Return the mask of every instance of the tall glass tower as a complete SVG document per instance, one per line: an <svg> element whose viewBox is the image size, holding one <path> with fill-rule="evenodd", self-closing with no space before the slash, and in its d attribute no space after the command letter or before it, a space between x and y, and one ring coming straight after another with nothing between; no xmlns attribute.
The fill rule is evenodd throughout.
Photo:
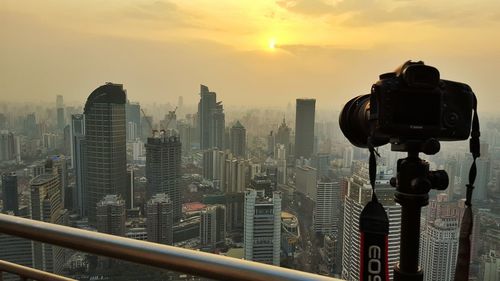
<svg viewBox="0 0 500 281"><path fill-rule="evenodd" d="M298 158L302 157L306 158L310 158L312 156L314 147L314 137L315 115L315 107L316 99L297 99L296 102L295 145L295 157Z"/></svg>
<svg viewBox="0 0 500 281"><path fill-rule="evenodd" d="M125 199L126 179L126 118L125 113L126 93L121 84L106 83L105 85L99 87L91 93L86 102L84 110L85 118L85 156L86 168L84 173L85 177L86 189L85 203L90 225L96 225L96 211L97 203L101 201L105 195L112 194L120 195Z"/></svg>

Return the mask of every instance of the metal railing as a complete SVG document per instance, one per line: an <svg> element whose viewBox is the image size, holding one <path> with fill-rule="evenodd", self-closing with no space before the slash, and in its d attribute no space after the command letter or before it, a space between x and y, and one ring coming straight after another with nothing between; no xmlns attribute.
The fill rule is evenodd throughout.
<svg viewBox="0 0 500 281"><path fill-rule="evenodd" d="M0 281L2 280L2 272L6 272L11 273L18 276L23 280L32 279L30 280L49 281L77 281L77 280L54 274L39 270L17 264L1 260L0 259Z"/></svg>
<svg viewBox="0 0 500 281"><path fill-rule="evenodd" d="M310 280L341 281L332 278L290 269L249 261L171 246L148 242L100 233L27 219L8 215L0 214L0 232L11 235L86 252L157 267L198 276L222 280L263 281L276 280L284 280L297 281Z"/></svg>

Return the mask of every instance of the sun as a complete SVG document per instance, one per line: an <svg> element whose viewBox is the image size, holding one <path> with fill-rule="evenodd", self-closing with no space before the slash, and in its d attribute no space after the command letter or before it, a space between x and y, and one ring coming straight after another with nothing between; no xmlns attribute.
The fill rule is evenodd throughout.
<svg viewBox="0 0 500 281"><path fill-rule="evenodd" d="M276 47L276 40L275 38L271 38L269 41L269 46L268 44L269 49L274 50Z"/></svg>

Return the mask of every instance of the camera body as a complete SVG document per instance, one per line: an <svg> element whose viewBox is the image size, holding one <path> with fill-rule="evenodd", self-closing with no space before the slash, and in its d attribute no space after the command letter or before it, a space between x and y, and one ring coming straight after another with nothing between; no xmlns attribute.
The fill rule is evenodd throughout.
<svg viewBox="0 0 500 281"><path fill-rule="evenodd" d="M475 96L470 87L462 83L440 79L440 75L438 70L421 62L414 62L408 61L399 67L393 72L380 75L380 80L373 85L370 94L354 98L346 104L340 116L340 127L346 137L355 145L359 147L367 147L368 136L375 147L389 143L401 143L409 140L414 141L424 141L432 138L437 140L450 141L467 139L470 135L473 107L475 100Z"/></svg>

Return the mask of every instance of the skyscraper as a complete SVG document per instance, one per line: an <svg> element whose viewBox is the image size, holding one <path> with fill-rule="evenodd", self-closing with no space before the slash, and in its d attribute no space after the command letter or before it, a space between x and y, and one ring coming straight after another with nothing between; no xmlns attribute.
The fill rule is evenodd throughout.
<svg viewBox="0 0 500 281"><path fill-rule="evenodd" d="M465 208L463 202L449 202L449 196L445 193L436 195L436 199L430 200L429 204L425 209L425 216L421 228L420 259L420 264L424 272L424 281L436 281L453 280L458 251L460 222Z"/></svg>
<svg viewBox="0 0 500 281"><path fill-rule="evenodd" d="M63 224L65 217L65 213L62 207L62 203L60 189L61 188L59 178L56 173L47 173L38 176L31 180L30 184L31 202L30 200L31 214L31 219L57 224ZM46 271L58 273L62 271L64 260L64 249L62 248L38 242L32 242L33 256L33 264L34 268Z"/></svg>
<svg viewBox="0 0 500 281"><path fill-rule="evenodd" d="M172 202L173 206L173 218L176 223L181 217L181 208L182 206L180 190L181 170L181 144L177 136L169 136L163 131L158 134L148 138L146 146L146 160L147 196L149 198L158 193L166 193Z"/></svg>
<svg viewBox="0 0 500 281"><path fill-rule="evenodd" d="M297 99L296 102L295 145L295 158L301 158L299 157L309 158L312 156L314 147L314 137L315 115L315 107L316 99Z"/></svg>
<svg viewBox="0 0 500 281"><path fill-rule="evenodd" d="M17 155L20 154L19 148L18 147L19 145L18 140L16 143L16 139L15 135L7 130L1 130L0 133L0 162L5 161L16 160Z"/></svg>
<svg viewBox="0 0 500 281"><path fill-rule="evenodd" d="M188 156L191 154L192 144L192 139L193 141L192 134L192 128L189 123L184 120L180 120L177 125L177 129L179 133L180 140L183 145L182 146L182 155L184 156Z"/></svg>
<svg viewBox="0 0 500 281"><path fill-rule="evenodd" d="M244 219L244 259L280 266L281 225L281 192L274 192L272 198L265 197L264 190L259 191L250 189L245 192Z"/></svg>
<svg viewBox="0 0 500 281"><path fill-rule="evenodd" d="M215 92L210 92L208 87L204 85L200 85L200 100L198 106L198 114L200 138L200 147L202 150L216 147L222 149L224 146L225 116L223 110L223 106L221 102L217 102Z"/></svg>
<svg viewBox="0 0 500 281"><path fill-rule="evenodd" d="M63 96L61 95L57 95L56 100L57 120L57 126L58 130L62 132L66 124L65 121L65 112L64 107Z"/></svg>
<svg viewBox="0 0 500 281"><path fill-rule="evenodd" d="M230 144L231 142L231 152L237 157L242 157L244 158L246 154L246 130L242 124L238 121L232 126L230 134L231 136Z"/></svg>
<svg viewBox="0 0 500 281"><path fill-rule="evenodd" d="M127 100L127 102L125 106L126 116L126 124L128 124L132 123L132 125L127 125L127 131L126 133L128 137L132 138L132 136L139 137L141 137L142 132L141 123L141 116L140 107L139 103L131 103L131 102ZM135 130L135 132L134 133L130 131L130 129ZM148 130L150 129L149 127Z"/></svg>
<svg viewBox="0 0 500 281"><path fill-rule="evenodd" d="M212 137L212 147L215 147L221 149L227 146L224 144L225 140L225 116L223 106L221 101L220 101L218 102L217 102L215 107L213 110L213 119L212 128L211 130L213 134Z"/></svg>
<svg viewBox="0 0 500 281"><path fill-rule="evenodd" d="M124 236L125 232L125 222L126 218L125 201L118 195L105 195L102 199L97 205L97 230L100 232L120 236Z"/></svg>
<svg viewBox="0 0 500 281"><path fill-rule="evenodd" d="M353 174L348 183L348 190L345 198L343 236L342 265L342 279L349 281L359 280L360 258L359 250L360 246L359 221L361 212L365 205L371 200L372 190L369 180L368 167L365 163L358 162L354 162ZM379 202L383 205L389 220L388 251L388 264L389 268L393 268L395 264L399 259L401 225L401 206L394 202L394 195L395 189L389 185L389 181L392 175L384 172L381 166L376 179L376 193ZM389 269L390 280L392 280L393 271Z"/></svg>
<svg viewBox="0 0 500 281"><path fill-rule="evenodd" d="M212 249L214 249L225 242L226 230L226 209L224 205L210 205L201 211L200 218L200 236L201 244L209 247Z"/></svg>
<svg viewBox="0 0 500 281"><path fill-rule="evenodd" d="M287 182L287 166L286 155L287 157L285 146L282 144L277 144L276 146L275 153L275 157L277 160L277 182L280 184L286 184Z"/></svg>
<svg viewBox="0 0 500 281"><path fill-rule="evenodd" d="M286 123L286 121L284 117L279 127L276 136L276 140L274 141L278 144L280 144L284 145L285 149L286 149L288 154L291 153L290 149L290 145L291 141L290 140L290 136L291 130Z"/></svg>
<svg viewBox="0 0 500 281"><path fill-rule="evenodd" d="M62 208L70 209L71 205L72 195L68 193L68 167L67 169L68 164L64 155L52 155L54 156L49 156L45 163L45 173L52 173L57 175L59 179L62 205Z"/></svg>
<svg viewBox="0 0 500 281"><path fill-rule="evenodd" d="M134 207L134 167L132 166L127 168L127 184L125 202L125 208L128 209L133 209Z"/></svg>
<svg viewBox="0 0 500 281"><path fill-rule="evenodd" d="M340 195L340 185L338 181L335 181L327 177L323 177L317 182L316 199L316 203L314 208L313 223L313 228L316 233L327 234L338 233L339 229L341 200Z"/></svg>
<svg viewBox="0 0 500 281"><path fill-rule="evenodd" d="M96 221L96 208L97 204L105 195L112 194L120 195L123 199L125 197L126 179L126 121L125 111L126 93L121 84L106 83L105 85L99 87L90 94L84 107L85 121L85 158L86 168L84 169L86 190L85 203L88 214L90 224L95 225Z"/></svg>
<svg viewBox="0 0 500 281"><path fill-rule="evenodd" d="M71 120L71 158L75 179L75 187L73 190L73 208L78 211L81 216L87 216L87 207L85 203L87 202L85 198L87 195L85 184L86 180L85 167L85 119L83 114L73 114Z"/></svg>
<svg viewBox="0 0 500 281"><path fill-rule="evenodd" d="M162 244L173 245L173 203L169 197L166 193L158 193L151 198L147 203L146 208L146 218L147 216L146 225L147 231L148 241Z"/></svg>
<svg viewBox="0 0 500 281"><path fill-rule="evenodd" d="M26 135L31 139L35 138L40 137L40 134L37 127L36 118L35 113L31 113L27 115L24 124L24 130Z"/></svg>
<svg viewBox="0 0 500 281"><path fill-rule="evenodd" d="M14 172L9 174L2 175L2 185L3 205L2 213L6 213L10 211L17 215L19 214L18 191L18 187L17 176Z"/></svg>

